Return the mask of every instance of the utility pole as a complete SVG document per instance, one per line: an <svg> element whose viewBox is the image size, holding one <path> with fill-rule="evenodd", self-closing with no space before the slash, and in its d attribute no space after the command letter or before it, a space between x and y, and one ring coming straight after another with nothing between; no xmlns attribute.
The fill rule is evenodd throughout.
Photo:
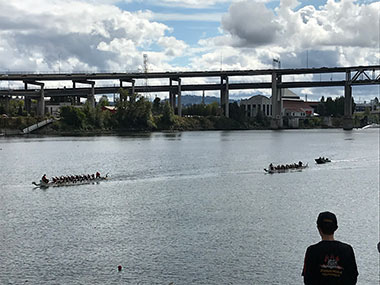
<svg viewBox="0 0 380 285"><path fill-rule="evenodd" d="M145 79L145 86L147 90L148 82L147 74L148 72L148 56L147 54L143 54L143 58L144 72L146 76ZM148 94L149 100L150 101L151 101L150 94Z"/></svg>

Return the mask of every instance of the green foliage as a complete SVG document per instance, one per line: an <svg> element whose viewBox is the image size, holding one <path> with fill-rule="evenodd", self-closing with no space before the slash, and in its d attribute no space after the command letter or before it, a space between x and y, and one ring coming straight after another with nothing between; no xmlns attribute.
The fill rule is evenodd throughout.
<svg viewBox="0 0 380 285"><path fill-rule="evenodd" d="M5 102L1 104L4 106L4 110L7 115L12 116L22 116L23 114L24 101L19 99L10 99L8 102L4 101Z"/></svg>
<svg viewBox="0 0 380 285"><path fill-rule="evenodd" d="M60 109L60 113L61 121L62 123L74 128L75 129L81 129L83 126L86 116L85 112L79 108L77 108L73 106L64 106Z"/></svg>
<svg viewBox="0 0 380 285"><path fill-rule="evenodd" d="M321 116L326 116L327 113L326 110L325 104L322 102L320 102L317 107L317 113Z"/></svg>
<svg viewBox="0 0 380 285"><path fill-rule="evenodd" d="M103 95L100 99L98 104L97 107L109 106L109 101L107 96Z"/></svg>
<svg viewBox="0 0 380 285"><path fill-rule="evenodd" d="M220 116L222 114L222 110L220 109L218 104L217 102L213 102L213 103L206 105L207 106L206 108L207 112L207 116Z"/></svg>
<svg viewBox="0 0 380 285"><path fill-rule="evenodd" d="M29 117L21 116L19 117L12 117L6 118L0 117L0 128L9 129L17 129L21 130L36 123L37 123L37 119L33 117Z"/></svg>
<svg viewBox="0 0 380 285"><path fill-rule="evenodd" d="M207 105L203 104L195 104L185 107L182 112L184 115L191 116L216 116L221 114L218 103L217 102L213 102L213 103Z"/></svg>
<svg viewBox="0 0 380 285"><path fill-rule="evenodd" d="M117 110L115 115L118 126L123 129L150 129L155 128L155 124L153 119L152 110L152 104L146 99L140 95L134 94L129 95L127 91L120 89L121 97L125 99L118 102L117 106Z"/></svg>
<svg viewBox="0 0 380 285"><path fill-rule="evenodd" d="M162 110L161 103L161 99L158 97L156 97L153 102L153 105L152 110L153 114L160 114Z"/></svg>
<svg viewBox="0 0 380 285"><path fill-rule="evenodd" d="M240 106L235 102L231 104L229 104L229 112L230 118L235 120L240 123L244 123L246 121L245 110L243 106Z"/></svg>
<svg viewBox="0 0 380 285"><path fill-rule="evenodd" d="M161 120L161 122L164 126L168 126L168 127L173 125L174 123L174 111L172 107L170 105L168 101L164 104L163 108L163 112Z"/></svg>
<svg viewBox="0 0 380 285"><path fill-rule="evenodd" d="M323 96L317 107L317 111L320 116L327 116L340 117L344 116L344 112L345 100L344 96L343 96L333 99L330 97L328 97L325 102L324 98ZM352 105L354 111L355 105L353 99L352 100Z"/></svg>
<svg viewBox="0 0 380 285"><path fill-rule="evenodd" d="M328 97L325 104L326 110L327 115L332 115L336 113L336 107L334 102L332 98L330 97Z"/></svg>
<svg viewBox="0 0 380 285"><path fill-rule="evenodd" d="M194 104L183 108L183 114L187 116L206 116L211 114L208 114L207 106L204 104Z"/></svg>
<svg viewBox="0 0 380 285"><path fill-rule="evenodd" d="M303 120L300 120L300 128L311 128L320 127L322 122L321 123L321 119L318 117L309 117Z"/></svg>

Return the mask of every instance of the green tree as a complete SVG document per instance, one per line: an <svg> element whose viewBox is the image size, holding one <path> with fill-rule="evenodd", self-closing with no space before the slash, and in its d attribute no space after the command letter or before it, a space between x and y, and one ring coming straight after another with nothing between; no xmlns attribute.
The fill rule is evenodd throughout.
<svg viewBox="0 0 380 285"><path fill-rule="evenodd" d="M344 96L340 96L342 97L335 98L335 104L336 102L335 106L336 104L335 112L334 116L338 116L339 117L344 115L344 110L345 100Z"/></svg>
<svg viewBox="0 0 380 285"><path fill-rule="evenodd" d="M105 106L109 106L109 101L107 96L103 95L100 99L98 105L98 106L102 107Z"/></svg>
<svg viewBox="0 0 380 285"><path fill-rule="evenodd" d="M75 128L79 129L83 127L83 123L86 117L85 113L79 108L77 108L73 106L63 106L65 107L61 107L60 112L61 121L65 124L74 128Z"/></svg>
<svg viewBox="0 0 380 285"><path fill-rule="evenodd" d="M332 115L336 114L336 108L335 103L331 97L328 97L325 103L326 111L326 115L330 116L334 116Z"/></svg>
<svg viewBox="0 0 380 285"><path fill-rule="evenodd" d="M230 118L235 120L238 122L243 123L245 120L246 119L244 107L237 104L237 102L235 102L229 104L229 108Z"/></svg>
<svg viewBox="0 0 380 285"><path fill-rule="evenodd" d="M137 94L131 94L130 96L126 90L120 89L121 96L124 100L117 102L117 110L115 115L120 128L135 129L149 129L154 127L152 112L152 104L146 99L142 96Z"/></svg>
<svg viewBox="0 0 380 285"><path fill-rule="evenodd" d="M326 109L325 104L324 102L320 102L317 107L317 113L321 116L325 116L326 114Z"/></svg>
<svg viewBox="0 0 380 285"><path fill-rule="evenodd" d="M206 105L207 115L216 116L221 115L221 111L217 102L213 102L213 103Z"/></svg>
<svg viewBox="0 0 380 285"><path fill-rule="evenodd" d="M161 99L158 97L156 97L153 102L152 110L154 114L160 114L161 112Z"/></svg>
<svg viewBox="0 0 380 285"><path fill-rule="evenodd" d="M18 116L22 116L23 114L23 109L22 105L19 105L18 108L17 114Z"/></svg>
<svg viewBox="0 0 380 285"><path fill-rule="evenodd" d="M174 121L175 121L174 118L175 117L173 108L170 105L168 101L166 101L163 107L163 115L161 120L163 124L167 125L165 126L169 126L173 125Z"/></svg>
<svg viewBox="0 0 380 285"><path fill-rule="evenodd" d="M20 112L21 114L22 116L22 110L24 105L24 101L19 99L10 99L8 105L8 115L13 116L15 116ZM20 111L20 107L21 108L21 112Z"/></svg>

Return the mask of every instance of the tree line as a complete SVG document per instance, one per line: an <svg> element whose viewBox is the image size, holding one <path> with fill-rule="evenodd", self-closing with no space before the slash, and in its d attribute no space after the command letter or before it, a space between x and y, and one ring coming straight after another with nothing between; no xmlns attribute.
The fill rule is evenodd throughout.
<svg viewBox="0 0 380 285"><path fill-rule="evenodd" d="M333 100L330 96L325 100L324 96L323 95L317 107L317 112L321 117L325 116L340 117L344 116L344 110L345 100L344 96L334 98ZM354 112L355 108L355 104L353 98L352 99L352 112Z"/></svg>
<svg viewBox="0 0 380 285"><path fill-rule="evenodd" d="M236 129L259 128L269 127L269 119L260 113L256 118L247 118L243 107L234 102L229 104L230 114L230 118L223 117L223 111L216 102L211 104L196 104L183 107L183 117L177 116L167 100L162 100L157 97L152 103L144 97L138 94L130 94L125 90L120 89L120 99L116 104L113 112L107 111L103 107L108 105L108 100L103 97L94 109L86 104L80 108L73 106L67 106L61 107L60 115L61 119L59 124L62 130L78 129L85 130L94 130L98 129L109 130L145 130L149 131L156 130L167 130L174 129L178 130L195 129Z"/></svg>
<svg viewBox="0 0 380 285"><path fill-rule="evenodd" d="M103 131L107 130L114 131L129 131L133 130L140 131L169 130L173 129L180 130L209 129L247 129L268 128L270 125L270 118L260 111L253 118L247 117L244 107L235 102L229 104L229 118L224 117L222 108L216 102L209 104L195 104L183 107L182 111L183 117L176 116L175 112L167 100L162 100L158 97L151 102L140 94L129 94L127 90L120 89L120 99L116 103L114 110L108 110L102 107L108 106L109 102L106 96L102 97L94 109L90 104L65 106L60 108L60 121L53 124L53 128L58 131ZM317 107L316 111L322 117L332 117L339 118L344 116L344 96L333 99L329 96L326 100L322 97ZM25 116L25 118L33 118L33 116L28 116L23 108L23 100L10 100L7 104L7 113L11 116ZM321 120L317 118L307 118L303 126L310 127L316 127L321 126ZM5 113L5 107L0 103L0 113ZM9 122L1 122L2 127L10 127ZM24 120L23 126L30 122ZM354 102L352 103L353 109L355 108Z"/></svg>

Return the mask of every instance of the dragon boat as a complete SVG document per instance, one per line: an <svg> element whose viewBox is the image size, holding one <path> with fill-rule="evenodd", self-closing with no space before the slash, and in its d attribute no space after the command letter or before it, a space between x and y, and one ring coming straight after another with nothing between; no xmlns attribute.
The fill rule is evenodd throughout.
<svg viewBox="0 0 380 285"><path fill-rule="evenodd" d="M85 179L70 181L58 181L56 182L50 181L47 183L41 180L40 179L39 183L33 182L31 183L36 186L34 187L45 188L54 187L73 186L91 184L96 184L102 181L107 180L109 179L108 174L105 176L101 176L89 179Z"/></svg>
<svg viewBox="0 0 380 285"><path fill-rule="evenodd" d="M294 172L300 171L308 167L308 166L307 162L305 165L298 166L293 168L275 168L269 169L264 168L264 171L269 174L279 173Z"/></svg>

